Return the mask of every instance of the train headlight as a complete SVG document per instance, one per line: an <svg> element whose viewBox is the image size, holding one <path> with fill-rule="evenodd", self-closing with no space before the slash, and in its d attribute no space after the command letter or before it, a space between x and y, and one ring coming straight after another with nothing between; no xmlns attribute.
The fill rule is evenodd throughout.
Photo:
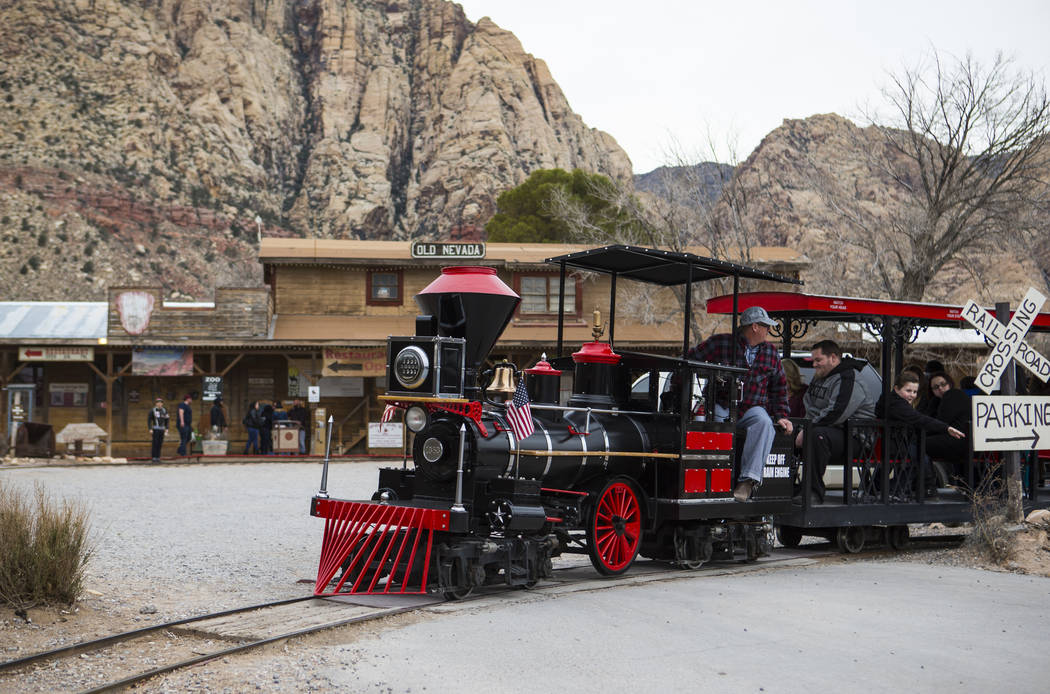
<svg viewBox="0 0 1050 694"><path fill-rule="evenodd" d="M414 433L418 433L426 427L428 419L427 411L423 407L413 406L406 411L405 418L405 422L408 429Z"/></svg>
<svg viewBox="0 0 1050 694"><path fill-rule="evenodd" d="M429 359L425 351L419 347L412 345L401 350L394 359L393 366L394 375L399 384L406 389L411 390L418 388L427 379L430 369Z"/></svg>
<svg viewBox="0 0 1050 694"><path fill-rule="evenodd" d="M434 463L441 459L444 452L444 445L441 440L435 437L429 437L424 443L422 447L423 458L430 463Z"/></svg>

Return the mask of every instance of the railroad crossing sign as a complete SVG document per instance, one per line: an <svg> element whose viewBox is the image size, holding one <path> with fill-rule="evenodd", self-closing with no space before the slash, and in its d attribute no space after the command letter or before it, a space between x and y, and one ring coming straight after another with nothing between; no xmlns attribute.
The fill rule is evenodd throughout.
<svg viewBox="0 0 1050 694"><path fill-rule="evenodd" d="M964 307L962 316L988 340L995 344L991 353L976 377L976 386L988 395L998 387L999 379L1011 361L1015 359L1044 383L1050 378L1050 361L1030 346L1023 340L1047 298L1033 287L1029 289L1006 327L971 299Z"/></svg>
<svg viewBox="0 0 1050 694"><path fill-rule="evenodd" d="M973 450L981 451L1029 450L1050 448L1050 397L1038 396L974 396L972 400Z"/></svg>

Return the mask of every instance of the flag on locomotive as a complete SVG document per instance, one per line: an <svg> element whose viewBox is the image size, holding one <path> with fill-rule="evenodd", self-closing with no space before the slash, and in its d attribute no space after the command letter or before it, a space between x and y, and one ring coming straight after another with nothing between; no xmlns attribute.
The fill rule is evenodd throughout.
<svg viewBox="0 0 1050 694"><path fill-rule="evenodd" d="M529 398L524 377L519 381L511 401L507 404L506 415L512 431L519 441L525 439L535 431Z"/></svg>

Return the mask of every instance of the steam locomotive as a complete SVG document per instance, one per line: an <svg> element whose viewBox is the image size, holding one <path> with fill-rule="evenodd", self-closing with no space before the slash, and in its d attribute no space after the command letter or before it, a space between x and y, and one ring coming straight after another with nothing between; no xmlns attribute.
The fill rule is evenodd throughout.
<svg viewBox="0 0 1050 694"><path fill-rule="evenodd" d="M617 575L627 571L639 554L694 569L713 558L755 559L769 551L772 516L790 507L792 448L789 436L778 436L764 470L764 483L747 503L733 502L732 491L739 468L736 458L744 434L735 427L740 368L615 349L596 324L592 339L569 356L543 360L523 370L507 362L485 370L486 356L510 320L520 300L491 267L449 267L415 298L422 314L416 318L415 335L388 338L386 403L401 410L413 437L411 465L381 469L378 488L368 502L329 498L324 483L311 502L311 515L326 519L315 594L440 593L451 599L462 598L481 585L530 586L551 574L552 558L565 553L586 553L600 575ZM549 259L565 274L567 266L664 284L682 283L689 290L694 279L741 276L790 281L770 273L691 255L621 245ZM525 380L530 425L523 430L511 421L515 377ZM729 418L721 422L707 416L718 403L728 406ZM563 405L560 400L561 383L571 370L572 389ZM609 306L615 311L615 280Z"/></svg>

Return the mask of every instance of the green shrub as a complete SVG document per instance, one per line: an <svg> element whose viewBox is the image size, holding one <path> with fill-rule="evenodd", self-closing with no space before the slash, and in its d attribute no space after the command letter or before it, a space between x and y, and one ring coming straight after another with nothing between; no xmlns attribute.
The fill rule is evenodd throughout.
<svg viewBox="0 0 1050 694"><path fill-rule="evenodd" d="M84 569L94 550L90 539L89 513L82 503L68 500L56 502L38 485L33 495L0 485L0 602L22 609L49 603L73 604L83 591Z"/></svg>

